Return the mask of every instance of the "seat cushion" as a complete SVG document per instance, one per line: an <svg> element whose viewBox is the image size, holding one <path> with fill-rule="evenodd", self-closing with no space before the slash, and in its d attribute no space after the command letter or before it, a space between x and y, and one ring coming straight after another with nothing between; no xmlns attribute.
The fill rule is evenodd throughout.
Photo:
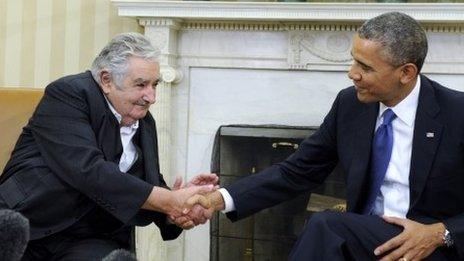
<svg viewBox="0 0 464 261"><path fill-rule="evenodd" d="M11 155L11 153L22 129L26 124L28 120L31 116L37 105L43 95L43 89L11 88L0 88L0 165L0 169L2 172Z"/></svg>

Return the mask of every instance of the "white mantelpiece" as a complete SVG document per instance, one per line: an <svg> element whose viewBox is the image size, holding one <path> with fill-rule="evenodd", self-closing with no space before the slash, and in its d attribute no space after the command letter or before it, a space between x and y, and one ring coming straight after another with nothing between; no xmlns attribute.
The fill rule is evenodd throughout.
<svg viewBox="0 0 464 261"><path fill-rule="evenodd" d="M179 18L189 20L241 20L264 21L333 21L352 22L363 21L388 11L397 11L407 13L422 22L446 23L451 22L455 22L462 23L464 15L464 4L428 4L424 3L410 4L395 4L391 3L383 4L349 3L305 3L261 2L237 2L193 1L162 1L144 0L140 1L128 0L112 0L118 7L120 16L171 18Z"/></svg>
<svg viewBox="0 0 464 261"><path fill-rule="evenodd" d="M161 170L170 185L176 175L181 175L187 180L201 172L208 172L214 135L218 127L225 124L272 124L318 126L327 112L338 91L351 84L345 75L351 63L350 49L352 36L364 20L388 11L398 11L406 13L419 20L425 26L429 40L429 53L422 72L452 88L464 90L464 4L335 4L244 2L168 1L151 1L113 0L122 16L136 17L145 29L145 34L161 51L161 69L165 82L158 91L157 102L151 110L157 122ZM209 260L209 224L189 231L173 242L162 243L156 231L138 231L138 251L140 260L169 260L200 261Z"/></svg>

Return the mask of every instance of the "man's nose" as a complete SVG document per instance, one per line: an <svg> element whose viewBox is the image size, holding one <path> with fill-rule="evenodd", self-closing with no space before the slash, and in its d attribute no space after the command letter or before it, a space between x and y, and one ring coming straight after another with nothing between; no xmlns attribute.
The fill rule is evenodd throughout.
<svg viewBox="0 0 464 261"><path fill-rule="evenodd" d="M145 92L143 97L144 101L145 101L151 104L155 103L156 99L156 90L153 88L147 88L147 91Z"/></svg>
<svg viewBox="0 0 464 261"><path fill-rule="evenodd" d="M352 65L349 70L348 73L348 77L352 80L357 81L361 80L361 75L360 73L355 71L354 66Z"/></svg>

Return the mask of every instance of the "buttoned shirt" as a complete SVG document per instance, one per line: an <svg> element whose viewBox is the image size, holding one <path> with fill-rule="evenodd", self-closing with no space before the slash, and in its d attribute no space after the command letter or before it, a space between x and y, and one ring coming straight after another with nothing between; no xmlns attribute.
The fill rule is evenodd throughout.
<svg viewBox="0 0 464 261"><path fill-rule="evenodd" d="M132 166L138 158L138 154L134 144L132 140L139 126L139 122L138 120L130 126L120 126L120 131L121 143L123 148L123 152L119 161L119 168L121 172L127 172ZM116 118L119 124L121 125L122 117L114 108L109 101L105 98L111 111Z"/></svg>
<svg viewBox="0 0 464 261"><path fill-rule="evenodd" d="M379 111L376 124L376 129L380 126L383 120L382 113L389 108L398 116L392 121L393 137L393 144L391 156L384 180L381 186L379 194L374 204L373 213L377 215L395 216L396 217L405 218L409 208L410 199L409 179L411 160L413 135L420 88L420 77L417 77L417 81L415 86L408 96L399 103L393 107L388 107L380 102Z"/></svg>

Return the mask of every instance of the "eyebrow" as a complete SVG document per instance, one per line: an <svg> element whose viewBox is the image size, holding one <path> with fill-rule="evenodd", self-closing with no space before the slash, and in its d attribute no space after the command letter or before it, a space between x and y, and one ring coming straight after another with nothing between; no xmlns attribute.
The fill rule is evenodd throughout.
<svg viewBox="0 0 464 261"><path fill-rule="evenodd" d="M133 81L136 83L144 83L148 82L148 80L141 78L137 78Z"/></svg>
<svg viewBox="0 0 464 261"><path fill-rule="evenodd" d="M356 59L354 59L356 62L360 64L364 67L371 69L374 69L372 67Z"/></svg>
<svg viewBox="0 0 464 261"><path fill-rule="evenodd" d="M352 52L350 52L351 56L352 56L353 60L360 64L364 67L371 69L373 69L372 67L359 60L355 58L354 57Z"/></svg>
<svg viewBox="0 0 464 261"><path fill-rule="evenodd" d="M139 84L137 83L142 83L146 84L150 82L150 80L141 78L136 78L134 81L134 83ZM158 78L153 82L157 83L160 82L160 78Z"/></svg>

